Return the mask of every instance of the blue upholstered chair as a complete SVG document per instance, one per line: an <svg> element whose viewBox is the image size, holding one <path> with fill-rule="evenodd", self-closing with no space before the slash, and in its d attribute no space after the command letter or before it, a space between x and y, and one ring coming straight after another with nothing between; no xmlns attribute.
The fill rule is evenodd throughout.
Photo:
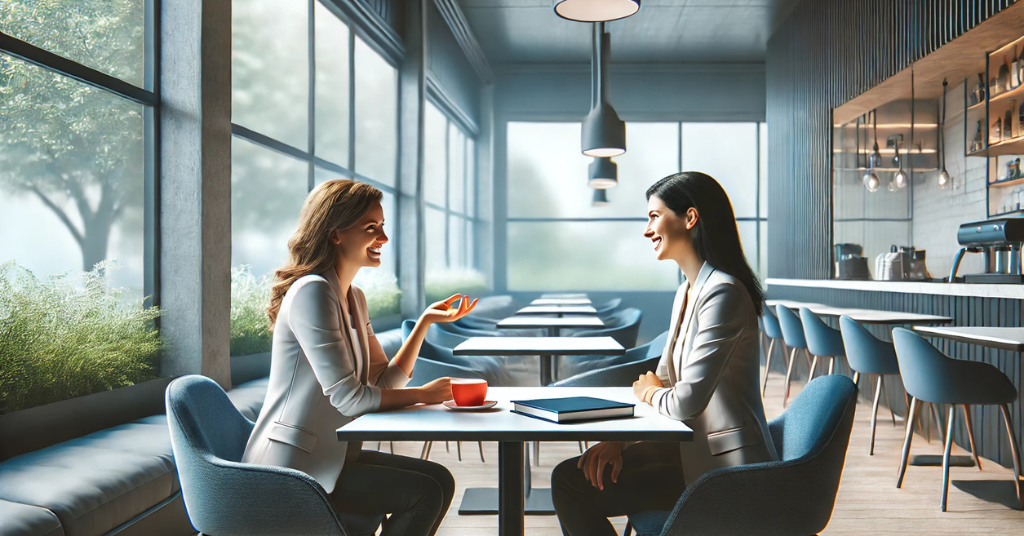
<svg viewBox="0 0 1024 536"><path fill-rule="evenodd" d="M785 382L785 390L783 400L783 407L787 407L790 391L790 384L795 363L795 359L797 350L803 350L808 364L809 371L814 371L807 345L802 324L799 317L782 304L776 306L776 312L785 345L790 351Z"/></svg>
<svg viewBox="0 0 1024 536"><path fill-rule="evenodd" d="M254 425L235 408L223 390L213 380L196 375L177 378L166 387L165 399L172 449L187 512L194 527L207 535L269 535L284 534L333 535L374 534L384 516L370 518L336 514L324 489L310 476L294 469L241 463L242 455Z"/></svg>
<svg viewBox="0 0 1024 536"><path fill-rule="evenodd" d="M738 466L710 471L689 484L672 512L644 512L629 516L630 524L639 536L732 535L786 536L816 534L826 526L831 516L843 468L856 406L856 387L848 377L830 374L809 382L784 413L768 424L780 461Z"/></svg>
<svg viewBox="0 0 1024 536"><path fill-rule="evenodd" d="M640 375L655 371L661 356L660 355L631 362L611 366L578 374L550 385L554 387L631 387Z"/></svg>
<svg viewBox="0 0 1024 536"><path fill-rule="evenodd" d="M621 306L622 300L621 298L614 298L604 303L595 307L596 313L599 316L603 317L609 315L617 310Z"/></svg>
<svg viewBox="0 0 1024 536"><path fill-rule="evenodd" d="M882 341L876 338L856 321L844 315L839 318L841 333L849 366L854 372L854 382L857 383L861 374L873 374L877 376L873 400L869 449L869 455L873 455L878 407L883 390L883 378L887 375L899 375L900 371L893 343ZM888 402L895 426L895 417L891 402Z"/></svg>
<svg viewBox="0 0 1024 536"><path fill-rule="evenodd" d="M771 360L775 344L778 341L782 347L782 354L784 358L788 352L778 319L772 311L770 307L765 307L760 322L764 336L768 338L769 342L766 353L765 376L763 380L762 391L762 398L765 393L770 367Z"/></svg>
<svg viewBox="0 0 1024 536"><path fill-rule="evenodd" d="M808 380L813 379L816 370L816 366L819 358L829 358L828 374L834 374L836 358L845 357L846 353L841 332L827 325L815 314L808 309L802 307L799 311L808 351L814 356L810 374Z"/></svg>
<svg viewBox="0 0 1024 536"><path fill-rule="evenodd" d="M569 336L576 337L599 337L608 336L613 338L626 349L635 348L642 319L642 311L636 308L627 308L611 314L604 320L606 327L599 329L582 329L566 330Z"/></svg>
<svg viewBox="0 0 1024 536"><path fill-rule="evenodd" d="M1013 478L1019 503L1024 507L1024 498L1020 479L1016 476L1021 473L1021 460L1019 446L1014 436L1009 407L1017 398L1017 391L1010 379L997 368L987 363L953 359L946 356L914 332L903 328L893 328L893 340L906 392L912 397L908 413L906 433L897 481L897 488L901 487L905 472L913 435L913 427L919 401L950 404L949 409L943 459L943 486L941 498L941 511L946 511L949 477L949 460L957 405L965 406L965 421L972 453L978 464L969 409L969 405L999 405L1008 432L1014 467Z"/></svg>

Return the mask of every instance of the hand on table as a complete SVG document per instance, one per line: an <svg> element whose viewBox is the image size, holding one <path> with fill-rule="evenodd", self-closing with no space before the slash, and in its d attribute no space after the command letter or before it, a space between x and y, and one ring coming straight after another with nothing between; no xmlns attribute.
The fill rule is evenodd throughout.
<svg viewBox="0 0 1024 536"><path fill-rule="evenodd" d="M650 397L655 388L660 388L664 386L656 374L652 372L648 372L645 374L639 376L637 381L633 385L634 395L640 400L650 404L651 402Z"/></svg>
<svg viewBox="0 0 1024 536"><path fill-rule="evenodd" d="M437 302L429 306L424 312L421 318L432 323L437 322L453 322L464 317L471 312L480 299L476 299L471 302L469 297L456 294L443 301Z"/></svg>
<svg viewBox="0 0 1024 536"><path fill-rule="evenodd" d="M605 465L612 465L611 481L616 482L622 467L622 451L625 446L623 442L607 441L599 443L585 452L579 457L578 468L583 470L586 479L596 488L603 490L604 485L603 478Z"/></svg>
<svg viewBox="0 0 1024 536"><path fill-rule="evenodd" d="M419 402L426 404L438 404L453 399L450 377L442 377L429 382L418 388L422 394Z"/></svg>

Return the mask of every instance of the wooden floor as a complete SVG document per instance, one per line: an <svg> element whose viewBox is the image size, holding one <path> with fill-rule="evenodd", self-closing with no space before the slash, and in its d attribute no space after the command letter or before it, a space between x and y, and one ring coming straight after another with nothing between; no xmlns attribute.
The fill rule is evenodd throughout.
<svg viewBox="0 0 1024 536"><path fill-rule="evenodd" d="M1024 512L997 502L987 502L961 490L954 484L958 482L985 481L974 486L995 487L1005 492L1000 495L1006 503L1015 501L1010 481L1012 471L983 458L983 472L973 468L952 467L947 513L940 513L941 467L909 467L901 490L894 486L903 438L903 420L899 418L894 428L888 409L881 408L874 456L868 456L867 449L870 425L870 403L862 398L858 407L845 467L832 519L823 534L949 534L1024 535ZM462 462L457 459L455 442L446 453L444 443L434 444L430 459L443 464L451 470L457 482L456 498L438 534L448 536L492 535L497 533L497 516L459 516L457 510L466 487L497 487L497 443L484 443L485 463L481 462L476 443L462 443ZM534 487L547 487L552 468L562 460L580 454L575 443L545 443L541 447L541 464L533 469ZM527 535L561 536L555 516L526 516ZM782 377L772 373L764 402L769 419L782 411ZM914 440L912 454L942 454L942 445L935 432L930 443L919 434ZM395 453L413 456L419 455L423 443L395 443ZM621 534L625 518L613 519ZM968 454L954 445L954 454ZM794 393L800 387L794 384Z"/></svg>

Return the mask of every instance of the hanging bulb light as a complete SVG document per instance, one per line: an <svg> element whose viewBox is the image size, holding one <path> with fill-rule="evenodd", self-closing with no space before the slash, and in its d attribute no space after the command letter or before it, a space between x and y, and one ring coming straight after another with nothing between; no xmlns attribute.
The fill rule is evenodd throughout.
<svg viewBox="0 0 1024 536"><path fill-rule="evenodd" d="M882 159L879 149L877 133L877 110L872 110L873 126L873 134L874 142L872 151L868 159L868 168L874 168L880 166Z"/></svg>
<svg viewBox="0 0 1024 536"><path fill-rule="evenodd" d="M608 56L610 52L610 35L604 31L604 22L594 23L592 66L592 107L582 126L582 154L594 157L613 157L626 153L626 132L625 125L607 99Z"/></svg>
<svg viewBox="0 0 1024 536"><path fill-rule="evenodd" d="M617 186L617 164L609 158L595 158L588 168L588 186L594 189L606 189Z"/></svg>
<svg viewBox="0 0 1024 536"><path fill-rule="evenodd" d="M948 84L947 79L943 79L943 86L942 113L938 129L939 147L938 152L941 163L941 171L938 178L938 184L941 189L945 189L950 185L952 178L946 169L945 162L944 129L944 123L947 105L946 100L946 92Z"/></svg>
<svg viewBox="0 0 1024 536"><path fill-rule="evenodd" d="M582 22L603 22L621 19L635 14L640 8L640 0L554 0L553 5L555 13L560 17L570 20Z"/></svg>
<svg viewBox="0 0 1024 536"><path fill-rule="evenodd" d="M908 176L903 167L903 159L900 155L899 150L899 144L897 141L896 148L896 159L898 163L898 170L894 173L893 182L894 186L901 189L906 187L908 183Z"/></svg>
<svg viewBox="0 0 1024 536"><path fill-rule="evenodd" d="M596 207L610 205L607 197L607 190L603 189L594 189L593 191L592 206Z"/></svg>
<svg viewBox="0 0 1024 536"><path fill-rule="evenodd" d="M880 180L872 169L869 169L864 175L862 180L864 185L868 192L872 193L877 191L880 185Z"/></svg>

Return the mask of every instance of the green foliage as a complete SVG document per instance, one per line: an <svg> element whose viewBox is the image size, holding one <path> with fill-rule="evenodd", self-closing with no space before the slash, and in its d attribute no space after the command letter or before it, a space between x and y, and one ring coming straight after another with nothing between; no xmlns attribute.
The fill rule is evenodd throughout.
<svg viewBox="0 0 1024 536"><path fill-rule="evenodd" d="M0 414L142 382L157 377L157 364L161 341L153 322L160 314L157 308L144 308L142 299L127 289L110 287L104 274L115 266L103 262L92 271L81 274L52 275L42 280L12 260L0 265Z"/></svg>
<svg viewBox="0 0 1024 536"><path fill-rule="evenodd" d="M231 328L230 355L237 356L269 352L271 348L272 334L270 322L266 310L270 302L272 278L270 273L257 278L253 276L248 265L242 265L231 269Z"/></svg>
<svg viewBox="0 0 1024 536"><path fill-rule="evenodd" d="M272 278L269 274L258 277L252 276L249 265L241 265L232 269L231 282L231 356L238 356L269 352L272 344L272 332L266 309L270 302ZM401 292L394 275L381 270L362 270L354 283L364 291L371 319L399 313Z"/></svg>
<svg viewBox="0 0 1024 536"><path fill-rule="evenodd" d="M425 287L426 299L428 303L433 303L447 298L455 294L477 296L485 293L490 290L484 274L476 270L465 268L449 268L440 270L429 270L426 275Z"/></svg>

